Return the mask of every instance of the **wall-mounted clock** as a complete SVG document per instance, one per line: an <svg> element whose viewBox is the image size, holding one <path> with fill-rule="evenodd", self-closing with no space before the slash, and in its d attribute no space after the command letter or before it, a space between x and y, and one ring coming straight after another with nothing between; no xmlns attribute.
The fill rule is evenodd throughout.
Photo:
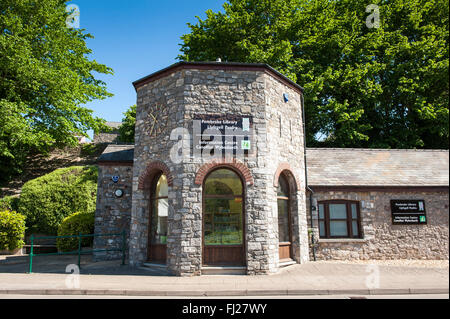
<svg viewBox="0 0 450 319"><path fill-rule="evenodd" d="M148 113L149 121L149 135L152 137L157 137L167 128L169 115L169 111L167 106L163 103L156 103Z"/></svg>

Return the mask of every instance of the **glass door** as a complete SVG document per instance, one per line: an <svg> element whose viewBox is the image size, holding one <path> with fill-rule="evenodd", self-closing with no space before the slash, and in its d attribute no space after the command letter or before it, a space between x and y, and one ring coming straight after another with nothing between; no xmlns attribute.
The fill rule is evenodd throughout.
<svg viewBox="0 0 450 319"><path fill-rule="evenodd" d="M244 265L244 233L243 212L244 208L243 195L243 187L242 182L238 175L233 171L229 169L218 169L209 174L204 184L203 211L203 263L206 265Z"/></svg>

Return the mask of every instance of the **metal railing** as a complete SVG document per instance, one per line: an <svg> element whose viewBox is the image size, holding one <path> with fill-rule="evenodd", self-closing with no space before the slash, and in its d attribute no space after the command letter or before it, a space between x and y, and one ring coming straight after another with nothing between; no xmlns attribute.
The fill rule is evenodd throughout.
<svg viewBox="0 0 450 319"><path fill-rule="evenodd" d="M35 237L32 234L30 238L31 242L31 245L29 257L29 273L32 274L33 257L36 256L64 255L71 255L78 254L78 267L81 268L81 254L88 254L96 252L101 252L122 251L122 265L125 265L126 238L126 232L122 231L121 233L99 234L84 234L61 236L53 236ZM73 251L65 252L48 253L44 253L34 254L33 249L34 241L38 239L63 239L65 238L78 238L78 249ZM82 238L89 237L115 237L120 235L122 238L121 248L99 249L85 250L81 250L81 246Z"/></svg>

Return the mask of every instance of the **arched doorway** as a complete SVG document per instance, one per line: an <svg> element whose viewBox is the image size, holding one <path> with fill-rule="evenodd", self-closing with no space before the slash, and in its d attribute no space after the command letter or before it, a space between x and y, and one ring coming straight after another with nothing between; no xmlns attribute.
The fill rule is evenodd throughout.
<svg viewBox="0 0 450 319"><path fill-rule="evenodd" d="M167 249L167 229L168 207L168 183L166 175L161 172L156 174L152 180L150 190L150 205L148 247L148 261L158 263L166 263Z"/></svg>
<svg viewBox="0 0 450 319"><path fill-rule="evenodd" d="M279 258L281 262L286 261L291 261L293 256L292 251L292 229L291 204L291 200L292 196L287 177L282 173L279 177L277 192L278 221L279 247Z"/></svg>
<svg viewBox="0 0 450 319"><path fill-rule="evenodd" d="M244 250L244 189L241 177L233 170L228 168L220 167L207 175L203 184L203 265L245 265Z"/></svg>

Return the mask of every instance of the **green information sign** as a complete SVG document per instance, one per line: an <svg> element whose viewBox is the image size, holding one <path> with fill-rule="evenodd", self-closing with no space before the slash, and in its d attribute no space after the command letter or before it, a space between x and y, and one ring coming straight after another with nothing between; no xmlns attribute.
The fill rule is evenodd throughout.
<svg viewBox="0 0 450 319"><path fill-rule="evenodd" d="M251 146L251 142L248 140L242 140L241 143L241 148L244 150L250 150Z"/></svg>

